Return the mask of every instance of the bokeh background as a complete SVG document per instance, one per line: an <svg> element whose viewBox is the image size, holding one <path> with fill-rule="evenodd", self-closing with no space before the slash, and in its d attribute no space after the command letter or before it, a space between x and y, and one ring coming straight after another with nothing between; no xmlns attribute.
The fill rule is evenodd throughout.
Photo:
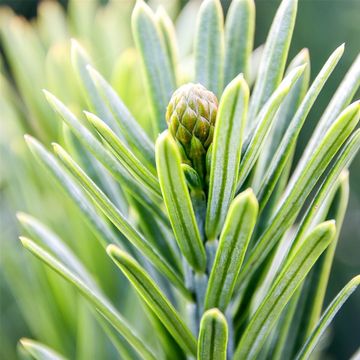
<svg viewBox="0 0 360 360"><path fill-rule="evenodd" d="M346 52L321 94L303 130L302 136L303 142L299 143L295 156L299 157L319 117L332 95L340 81L360 50L360 0L300 0L296 25L289 58L295 56L301 48L306 47L310 50L312 78L318 72L325 61L333 50L342 43L346 42ZM342 286L352 277L360 272L360 156L356 157L350 170L350 179L351 191L349 205L338 247L331 276L326 302L333 298ZM356 350L360 343L360 294L358 290L350 299L335 320L332 330L327 339L328 345L325 355L327 359L348 359ZM14 354L13 349L18 338L25 335L30 337L33 333L26 325L18 309L17 304L6 283L3 279L3 270L0 268L1 292L1 306L0 359L10 359ZM275 0L256 0L256 32L255 47L264 42L279 1ZM37 15L38 0L0 0L0 6L10 6L16 13L33 20ZM18 231L14 224L13 216L7 213L2 205L1 210L1 232L7 236L14 236ZM66 11L68 1L62 0L61 4ZM229 1L225 0L223 4L226 11ZM3 200L3 187L0 187L1 200ZM2 248L2 259L6 256ZM4 47L0 44L1 52ZM187 1L182 1L184 6ZM360 98L358 93L355 98Z"/></svg>

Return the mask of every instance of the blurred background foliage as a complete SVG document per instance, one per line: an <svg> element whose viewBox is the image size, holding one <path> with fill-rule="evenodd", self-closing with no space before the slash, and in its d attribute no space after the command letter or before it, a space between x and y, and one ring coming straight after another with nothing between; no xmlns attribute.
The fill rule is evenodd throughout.
<svg viewBox="0 0 360 360"><path fill-rule="evenodd" d="M1 322L0 327L0 359L16 359L16 343L19 338L25 336L38 338L57 349L79 359L97 359L112 352L106 336L99 338L96 321L71 288L64 283L60 289L52 286L52 274L34 259L23 252L17 239L20 231L15 216L16 211L27 211L40 218L63 237L105 287L104 291L123 309L135 300L133 296L125 296L122 288L126 283L112 281L114 276L119 277L119 271L115 274L109 260L102 253L88 224L82 223L78 208L70 201L34 162L24 144L22 135L28 131L48 143L52 141L69 141L66 129L59 129L51 109L46 105L40 89L45 87L58 95L76 112L86 107L86 99L81 92L71 70L68 39L74 36L85 45L98 69L108 78L146 129L146 106L143 106L141 78L129 78L129 71L136 73L136 53L131 49L130 16L134 0L116 0L107 6L99 9L96 1L80 0L39 3L34 0L0 0L0 49L3 55L0 60L0 148L1 152L0 187L1 250L0 277ZM309 47L312 75L316 74L332 51L344 41L346 45L346 51L339 65L326 85L307 121L296 153L299 157L313 128L340 81L360 50L360 0L300 0L297 21L289 59L296 55L301 48ZM359 272L360 266L359 248L360 244L360 158L356 157L350 170L351 192L349 206L333 267L327 297L332 299L342 285ZM360 295L357 291L335 320L332 331L327 338L328 345L326 355L327 359L348 359L358 345L360 330ZM279 1L275 0L256 0L256 47L264 42ZM168 1L152 0L155 9L158 3L164 3L173 20L188 1ZM192 29L184 36L181 46L186 48ZM12 11L31 20L34 26L13 15ZM90 347L93 336L103 348ZM179 18L177 31L187 31ZM196 1L193 1L188 14L196 11ZM69 22L65 23L62 11L69 13ZM131 320L136 323L140 315L136 312ZM223 5L226 10L230 1L224 0Z"/></svg>

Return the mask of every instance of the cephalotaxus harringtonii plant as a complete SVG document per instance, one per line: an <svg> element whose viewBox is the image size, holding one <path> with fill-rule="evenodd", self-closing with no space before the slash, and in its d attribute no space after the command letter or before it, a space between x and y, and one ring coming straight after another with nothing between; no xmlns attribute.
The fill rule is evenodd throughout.
<svg viewBox="0 0 360 360"><path fill-rule="evenodd" d="M304 49L285 67L297 9L297 0L283 0L277 12L261 55L258 68L254 69L253 39L255 10L252 0L232 0L225 24L219 0L203 0L197 18L193 53L188 60L179 54L173 24L163 10L155 13L141 0L136 3L132 16L132 31L144 75L145 93L132 100L148 109L142 122L138 122L114 89L90 63L85 52L75 40L72 45L71 60L91 110L80 118L51 93L45 90L45 98L66 125L65 146L53 143L54 155L32 136L25 137L31 151L58 181L78 206L82 219L86 220L108 255L129 281L140 300L130 304L133 312L140 311L135 321L129 322L127 311L120 312L104 291L94 269L90 272L80 259L60 238L31 216L22 213L17 216L31 238L21 237L23 246L76 288L87 301L100 325L98 331L106 333L114 346L113 358L174 359L308 359L335 315L360 282L360 276L353 278L324 310L323 303L333 257L348 199L348 167L360 147L360 132L356 129L360 115L359 101L350 103L360 84L360 57L355 61L322 116L300 160L291 173L293 156L299 133L319 93L339 61L344 50L342 45L334 51L310 84L309 77L309 53ZM23 349L37 359L64 357L40 343L24 338ZM111 283L118 284L118 273L112 273ZM124 285L119 294L131 291Z"/></svg>

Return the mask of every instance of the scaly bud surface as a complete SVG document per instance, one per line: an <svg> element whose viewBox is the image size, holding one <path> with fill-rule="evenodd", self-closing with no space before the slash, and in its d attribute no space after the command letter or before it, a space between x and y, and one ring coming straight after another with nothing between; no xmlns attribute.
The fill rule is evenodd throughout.
<svg viewBox="0 0 360 360"><path fill-rule="evenodd" d="M205 159L207 151L212 142L218 105L218 101L215 95L200 84L189 83L178 88L174 93L171 98L167 108L166 117L170 133L174 136L180 148L184 162L192 166L199 174L203 180L205 176Z"/></svg>

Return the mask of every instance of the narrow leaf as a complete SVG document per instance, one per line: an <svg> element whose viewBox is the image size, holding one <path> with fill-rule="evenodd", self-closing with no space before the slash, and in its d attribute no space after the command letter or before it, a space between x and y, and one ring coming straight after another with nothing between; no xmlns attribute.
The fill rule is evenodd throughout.
<svg viewBox="0 0 360 360"><path fill-rule="evenodd" d="M319 265L316 269L318 275L314 277L314 283L311 287L316 290L311 294L311 300L310 311L308 311L308 326L306 334L309 335L311 331L320 318L326 293L328 282L338 240L348 204L349 196L349 178L347 170L346 172L342 174L337 191L337 195L332 206L332 211L329 215L335 219L337 226L337 232L334 240L319 261Z"/></svg>
<svg viewBox="0 0 360 360"><path fill-rule="evenodd" d="M286 190L278 207L266 228L253 249L246 263L239 274L238 282L250 277L270 252L295 219L299 212L305 200L326 168L341 146L346 140L357 125L360 115L360 108L359 103L354 103L345 109L340 115L318 145L302 174L295 180L293 186L288 185Z"/></svg>
<svg viewBox="0 0 360 360"><path fill-rule="evenodd" d="M275 114L282 101L294 85L305 69L305 64L291 71L288 76L284 79L266 103L260 112L254 127L248 134L244 143L245 153L240 165L239 180L237 187L237 191L239 190L249 174L255 163L259 155L273 124L275 118Z"/></svg>
<svg viewBox="0 0 360 360"><path fill-rule="evenodd" d="M173 73L176 80L176 73L178 62L178 54L177 39L174 25L171 19L163 6L159 6L155 14L158 25L164 40L165 45L168 57L170 61L172 68Z"/></svg>
<svg viewBox="0 0 360 360"><path fill-rule="evenodd" d="M72 65L74 69L79 81L83 86L84 94L89 106L90 106L91 110L95 112L115 131L117 135L121 135L121 131L113 116L106 105L103 101L98 91L95 86L93 81L89 75L86 67L90 62L89 58L85 51L78 43L75 39L71 39L71 55Z"/></svg>
<svg viewBox="0 0 360 360"><path fill-rule="evenodd" d="M157 179L127 147L105 123L95 115L88 112L84 112L88 120L95 128L106 142L109 146L109 148L121 163L136 180L143 184L143 186L148 188L150 192L154 193L156 195L161 196L159 184Z"/></svg>
<svg viewBox="0 0 360 360"><path fill-rule="evenodd" d="M181 250L188 262L197 270L204 271L206 264L206 257L196 220L185 178L181 165L181 158L175 142L167 131L159 136L156 143L156 160L160 185L163 195L164 200L176 239Z"/></svg>
<svg viewBox="0 0 360 360"><path fill-rule="evenodd" d="M198 347L197 360L226 360L227 347L228 339L228 328L226 320L224 316L218 309L214 308L205 312L201 319L199 336Z"/></svg>
<svg viewBox="0 0 360 360"><path fill-rule="evenodd" d="M292 332L292 336L296 340L293 352L293 356L302 346L319 320L321 315L327 284L328 278L330 271L334 254L346 209L348 198L348 179L346 169L332 187L329 193L318 210L318 214L312 219L310 227L326 218L332 218L336 221L337 229L334 240L315 265L310 274L303 287L301 296L302 300L302 308L297 310L297 316L299 320L298 330ZM303 233L303 229L304 221L300 225L299 233ZM296 247L293 247L292 252L296 251ZM299 243L297 235L295 240Z"/></svg>
<svg viewBox="0 0 360 360"><path fill-rule="evenodd" d="M287 95L283 101L275 115L274 124L269 134L263 149L259 156L254 174L252 176L252 180L251 185L255 193L257 193L266 171L289 125L308 90L310 78L310 64L309 51L305 48L298 53L290 63L285 74L286 77L295 67L306 65L306 67L304 71ZM283 176L281 177L282 181L277 186L276 193L282 193L287 182L287 171L289 164L286 169L282 172ZM276 194L272 197L272 202L276 202L277 198ZM287 163L288 164L292 161L289 159Z"/></svg>
<svg viewBox="0 0 360 360"><path fill-rule="evenodd" d="M97 236L97 239L104 245L114 242L119 244L119 240L110 227L104 220L91 202L85 194L83 189L73 181L69 174L61 167L57 159L51 154L36 140L29 135L25 135L25 139L30 149L34 154L49 170L59 182L64 189L69 195L75 204L82 212L87 223Z"/></svg>
<svg viewBox="0 0 360 360"><path fill-rule="evenodd" d="M277 331L278 335L277 336L276 342L272 356L273 360L278 360L287 359L295 339L295 333L293 324L296 320L294 318L299 309L299 300L303 286L300 286L296 291L288 303L282 315L283 317L279 327L275 327L272 331ZM296 322L296 327L299 326L299 321Z"/></svg>
<svg viewBox="0 0 360 360"><path fill-rule="evenodd" d="M281 314L282 311L296 290L300 285L319 257L327 247L335 235L335 225L333 221L328 221L317 226L304 241L298 251L287 262L284 267L275 280L273 285L245 329L234 355L234 359L252 359L256 357L275 323Z"/></svg>
<svg viewBox="0 0 360 360"><path fill-rule="evenodd" d="M336 184L340 176L342 171L349 167L352 161L360 149L360 129L357 129L346 142L341 150L340 154L339 154L329 170L325 179L324 180L300 223L296 236L293 242L291 251L295 251L296 248L300 241L300 240L309 229L313 223L313 221L321 206L326 200L326 199Z"/></svg>
<svg viewBox="0 0 360 360"><path fill-rule="evenodd" d="M126 106L112 87L94 68L89 65L88 64L87 69L94 83L107 103L114 115L129 145L132 146L133 151L138 150L137 155L142 155L150 164L155 165L154 144L149 138L143 129L132 115Z"/></svg>
<svg viewBox="0 0 360 360"><path fill-rule="evenodd" d="M257 115L262 107L269 98L279 84L283 76L284 71L295 22L297 10L297 0L283 0L274 18L264 49L259 67L257 78L251 98L248 119L249 126L256 121Z"/></svg>
<svg viewBox="0 0 360 360"><path fill-rule="evenodd" d="M145 344L144 340L139 338L129 326L126 321L109 302L108 300L88 287L85 283L74 274L70 270L41 247L35 244L32 240L22 237L21 241L24 247L37 257L67 281L75 286L80 292L99 312L133 347L136 352L145 359L154 360L157 358L153 349L149 349Z"/></svg>
<svg viewBox="0 0 360 360"><path fill-rule="evenodd" d="M359 54L350 68L339 86L318 123L311 137L299 162L299 165L296 170L295 174L299 174L315 149L319 141L334 122L340 113L351 101L360 86L360 54Z"/></svg>
<svg viewBox="0 0 360 360"><path fill-rule="evenodd" d="M43 224L34 218L27 214L23 213L18 213L17 216L18 219L22 225L31 236L39 241L43 244L55 254L57 258L61 261L73 272L78 276L89 286L94 286L94 282L91 278L81 262L75 257L73 253L63 241L54 233Z"/></svg>
<svg viewBox="0 0 360 360"><path fill-rule="evenodd" d="M297 355L295 360L302 360L308 359L316 346L319 342L323 334L337 313L352 293L356 290L360 283L360 274L351 280L340 292L326 309L321 318L304 345Z"/></svg>
<svg viewBox="0 0 360 360"><path fill-rule="evenodd" d="M222 8L219 0L205 0L201 5L198 16L195 34L195 46L194 50L195 62L195 80L213 92L219 97L223 88L223 72L224 50L224 24Z"/></svg>
<svg viewBox="0 0 360 360"><path fill-rule="evenodd" d="M177 16L175 25L176 29L176 33L179 44L180 59L184 58L193 52L194 36L194 24L196 23L200 7L201 7L201 2L195 1L191 1L186 3L185 3L182 9Z"/></svg>
<svg viewBox="0 0 360 360"><path fill-rule="evenodd" d="M299 134L307 116L325 83L334 69L343 54L344 48L342 45L332 54L321 70L311 86L288 127L264 177L258 194L260 205L260 209L262 210L267 202L290 156L293 152Z"/></svg>
<svg viewBox="0 0 360 360"><path fill-rule="evenodd" d="M273 156L279 145L291 121L309 89L311 73L311 66L309 50L305 47L294 57L288 66L284 76L286 76L294 69L299 66L306 66L304 71L293 87L276 115L277 119L275 120L274 131L270 140L271 141L270 154L270 158Z"/></svg>
<svg viewBox="0 0 360 360"><path fill-rule="evenodd" d="M23 213L18 213L17 216L22 225L32 237L39 241L47 248L71 271L77 276L94 292L101 293L94 280L87 270L62 239L61 239L47 227L31 216ZM125 356L128 351L124 345L124 340L95 310L94 313L97 320L118 350L125 359L129 359L129 356Z"/></svg>
<svg viewBox="0 0 360 360"><path fill-rule="evenodd" d="M39 342L26 338L21 338L19 341L23 348L33 359L38 360L66 360L66 358L61 355L54 350L43 344Z"/></svg>
<svg viewBox="0 0 360 360"><path fill-rule="evenodd" d="M182 348L186 352L190 354L196 354L196 341L188 328L172 305L163 294L159 288L142 267L129 255L114 245L109 245L107 249L108 254L129 280L142 298L148 305Z"/></svg>
<svg viewBox="0 0 360 360"><path fill-rule="evenodd" d="M216 307L224 312L231 298L234 288L237 276L240 270L251 235L257 219L258 205L257 201L251 189L250 188L236 197L231 204L220 238L219 245L211 272L205 298L205 309Z"/></svg>
<svg viewBox="0 0 360 360"><path fill-rule="evenodd" d="M346 108L339 116L323 137L321 141L316 148L303 169L302 175L298 178L294 175L292 177L285 192L284 199L286 199L289 194L293 192L295 187L302 183L302 179L303 177L307 178L308 174L308 169L320 173L319 167L316 169L317 164L322 160L321 164L325 167L330 161L342 144L349 136L359 122L360 114L360 101L357 101ZM296 172L298 170L299 164L295 171Z"/></svg>
<svg viewBox="0 0 360 360"><path fill-rule="evenodd" d="M221 98L215 126L214 137L212 145L210 180L206 220L206 234L209 239L214 239L220 231L229 207L235 193L240 162L243 133L247 111L249 95L249 89L242 75L238 75L226 88Z"/></svg>
<svg viewBox="0 0 360 360"><path fill-rule="evenodd" d="M127 219L111 201L85 173L64 149L59 144L53 144L54 150L59 157L61 161L92 198L98 207L118 229L137 249L145 255L154 266L157 269L167 277L185 296L189 296L189 293L180 277L157 250L143 236Z"/></svg>
<svg viewBox="0 0 360 360"><path fill-rule="evenodd" d="M154 134L158 133L166 128L165 115L167 105L171 95L175 88L175 76L172 70L171 61L168 56L165 44L160 30L155 17L152 11L144 1L140 0L136 2L132 17L132 26L135 43L138 50L141 55L142 61L146 76L146 82L148 93L153 109L153 120Z"/></svg>
<svg viewBox="0 0 360 360"><path fill-rule="evenodd" d="M129 197L126 197L125 189L120 187L118 181L97 158L90 152L85 149L83 145L78 139L71 128L64 122L61 124L62 130L62 137L64 144L70 153L83 165L86 170L94 176L100 187L102 187L107 195L111 197L116 204L123 212L127 213L129 208Z"/></svg>
<svg viewBox="0 0 360 360"><path fill-rule="evenodd" d="M226 85L239 74L243 73L246 80L249 81L250 63L250 59L253 48L255 25L255 5L253 0L233 0L230 5L226 18L225 29L225 62L224 66L225 72L224 79Z"/></svg>
<svg viewBox="0 0 360 360"><path fill-rule="evenodd" d="M250 61L250 69L248 82L250 87L253 87L257 77L258 71L261 61L264 50L265 45L263 44L253 50L251 54Z"/></svg>

